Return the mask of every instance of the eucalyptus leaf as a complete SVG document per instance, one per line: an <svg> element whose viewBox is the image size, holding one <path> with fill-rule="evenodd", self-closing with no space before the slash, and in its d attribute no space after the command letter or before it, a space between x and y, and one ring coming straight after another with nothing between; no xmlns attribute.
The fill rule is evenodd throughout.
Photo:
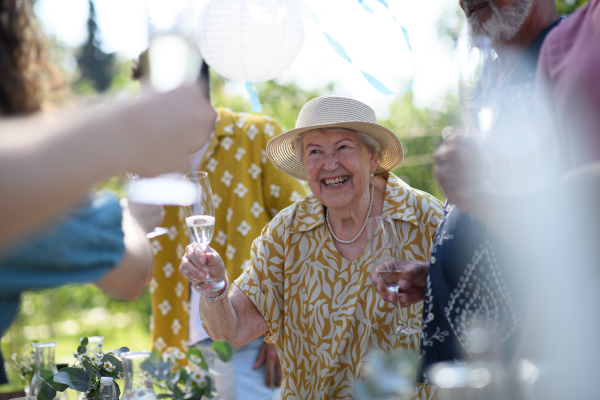
<svg viewBox="0 0 600 400"><path fill-rule="evenodd" d="M229 342L222 340L217 340L212 343L211 347L217 354L222 361L226 362L230 361L233 353L233 348Z"/></svg>
<svg viewBox="0 0 600 400"><path fill-rule="evenodd" d="M62 383L54 381L54 376L50 376L45 379L41 378L42 382L43 382L42 386L43 386L47 385L51 387L55 390L61 392L65 390L68 386Z"/></svg>
<svg viewBox="0 0 600 400"><path fill-rule="evenodd" d="M160 381L167 379L169 375L171 370L171 366L170 363L166 362L160 362L156 364L155 363L155 368L153 373L152 376L156 379Z"/></svg>
<svg viewBox="0 0 600 400"><path fill-rule="evenodd" d="M142 362L140 366L142 370L146 371L147 372L152 376L154 375L155 367L155 363L151 362L150 358Z"/></svg>
<svg viewBox="0 0 600 400"><path fill-rule="evenodd" d="M179 383L181 384L185 384L186 380L187 382L188 376L189 376L187 372L184 368L181 368L179 369L180 375Z"/></svg>
<svg viewBox="0 0 600 400"><path fill-rule="evenodd" d="M162 357L160 351L157 350L159 349L154 348L152 351L150 356L149 359L151 362L156 364L157 363L162 361Z"/></svg>
<svg viewBox="0 0 600 400"><path fill-rule="evenodd" d="M37 400L52 400L56 397L57 391L52 387L48 385L44 384L43 383L37 396Z"/></svg>
<svg viewBox="0 0 600 400"><path fill-rule="evenodd" d="M180 369L176 371L172 373L171 373L167 379L166 384L169 385L174 385L178 383L180 379L181 373L181 369Z"/></svg>
<svg viewBox="0 0 600 400"><path fill-rule="evenodd" d="M195 348L189 348L186 353L186 355L187 359L196 365L205 370L209 368L201 351Z"/></svg>
<svg viewBox="0 0 600 400"><path fill-rule="evenodd" d="M47 379L55 374L54 373L52 370L46 370L44 369L39 371L39 376L43 379Z"/></svg>
<svg viewBox="0 0 600 400"><path fill-rule="evenodd" d="M176 399L182 399L183 397L183 393L179 387L178 386L174 386L173 389L173 397Z"/></svg>
<svg viewBox="0 0 600 400"><path fill-rule="evenodd" d="M89 361L84 359L82 362L82 364L86 370L88 377L87 383L88 387L90 386L92 379L95 373L95 369L93 365Z"/></svg>
<svg viewBox="0 0 600 400"><path fill-rule="evenodd" d="M171 398L175 397L171 394L159 394L155 397L157 397L157 399L165 399Z"/></svg>
<svg viewBox="0 0 600 400"><path fill-rule="evenodd" d="M87 337L85 337L81 340L80 344L81 342L81 345L86 346L88 345L89 341Z"/></svg>
<svg viewBox="0 0 600 400"><path fill-rule="evenodd" d="M54 382L61 383L66 385L70 388L77 391L82 392L86 391L88 388L89 377L86 371L79 368L71 367L61 368L61 371L54 375Z"/></svg>
<svg viewBox="0 0 600 400"><path fill-rule="evenodd" d="M114 382L114 383L116 390L116 399L120 399L121 391L119 386L117 382Z"/></svg>
<svg viewBox="0 0 600 400"><path fill-rule="evenodd" d="M118 359L113 355L113 354L109 353L104 355L101 361L102 367L106 372L108 376L116 377L119 372L123 372L123 367L122 362ZM104 363L107 363L105 362L110 362L115 368L111 371L106 370L104 367Z"/></svg>

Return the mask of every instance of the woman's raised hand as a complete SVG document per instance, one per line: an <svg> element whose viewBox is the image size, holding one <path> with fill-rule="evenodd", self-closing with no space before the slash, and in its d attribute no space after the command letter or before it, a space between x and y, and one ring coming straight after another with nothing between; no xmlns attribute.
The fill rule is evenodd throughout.
<svg viewBox="0 0 600 400"><path fill-rule="evenodd" d="M188 280L195 282L207 280L209 278L216 280L225 280L225 271L224 264L220 256L215 250L209 247L204 252L197 243L192 243L186 247L185 255L182 257L182 261L179 269L180 273Z"/></svg>

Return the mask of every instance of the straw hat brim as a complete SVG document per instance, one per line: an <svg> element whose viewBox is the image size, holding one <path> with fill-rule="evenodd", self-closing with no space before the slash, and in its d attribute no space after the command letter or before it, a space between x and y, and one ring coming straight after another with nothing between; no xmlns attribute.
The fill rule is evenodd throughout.
<svg viewBox="0 0 600 400"><path fill-rule="evenodd" d="M378 124L360 121L347 121L309 126L295 129L288 131L270 140L267 145L266 151L269 158L276 168L289 175L298 179L306 181L307 180L303 164L297 158L293 146L293 142L295 137L304 132L321 128L337 127L350 129L363 132L370 135L380 143L381 147L380 157L375 175L390 171L400 166L403 160L403 150L402 145L398 137L390 130Z"/></svg>

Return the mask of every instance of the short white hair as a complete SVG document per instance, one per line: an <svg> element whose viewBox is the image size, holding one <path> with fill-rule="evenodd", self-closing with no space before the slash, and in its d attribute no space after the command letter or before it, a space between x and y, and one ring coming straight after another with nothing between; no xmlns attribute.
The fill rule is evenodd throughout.
<svg viewBox="0 0 600 400"><path fill-rule="evenodd" d="M372 155L377 155L381 160L382 156L382 151L380 142L370 135L361 131L354 130L354 129L339 127L330 127L326 128L318 128L311 130L304 131L296 136L293 141L293 148L297 158L300 163L303 164L304 149L302 144L303 138L308 132L320 131L325 132L351 132L356 134L367 148Z"/></svg>

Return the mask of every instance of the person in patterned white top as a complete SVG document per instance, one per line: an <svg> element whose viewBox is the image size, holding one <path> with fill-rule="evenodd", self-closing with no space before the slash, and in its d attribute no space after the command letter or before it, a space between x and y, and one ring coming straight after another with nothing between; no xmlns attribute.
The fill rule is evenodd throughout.
<svg viewBox="0 0 600 400"><path fill-rule="evenodd" d="M398 348L417 351L419 334L395 336L393 322L394 308L382 300L367 279L373 266L365 227L369 217L382 216L395 226L403 254L409 259L428 260L443 204L431 195L412 188L389 172L403 161L402 145L395 134L377 123L373 110L360 101L336 96L326 96L311 100L301 109L296 128L270 140L266 152L276 167L293 177L306 180L313 193L279 213L263 230L253 244L250 261L228 295L227 288L210 296L202 295L199 306L203 324L211 338L228 340L237 347L262 334L276 345L284 373L281 395L283 399L348 399L354 397L354 382L360 374L360 363L371 347L387 351ZM208 275L223 279L227 277L221 255L211 249L205 252L195 245L189 245L179 271L190 280L203 280ZM419 328L421 304L402 310L412 328ZM415 393L419 399L436 399L436 389L419 383ZM388 251L393 243L380 241L378 251Z"/></svg>

